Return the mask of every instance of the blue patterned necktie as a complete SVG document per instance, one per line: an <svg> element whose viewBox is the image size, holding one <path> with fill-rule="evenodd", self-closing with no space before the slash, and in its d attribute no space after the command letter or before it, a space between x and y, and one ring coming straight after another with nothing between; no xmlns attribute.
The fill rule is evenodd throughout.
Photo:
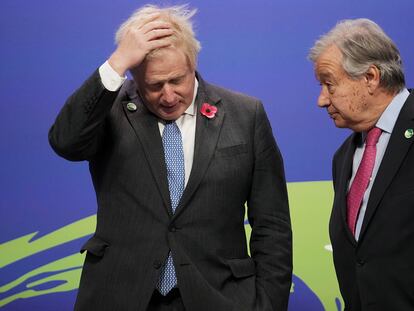
<svg viewBox="0 0 414 311"><path fill-rule="evenodd" d="M172 211L174 214L184 190L185 178L184 155L181 134L180 130L175 122L167 123L166 122L162 137L167 174ZM166 295L177 284L177 280L171 252L170 251L167 260L164 266L162 267L159 280L157 284L157 288L162 295Z"/></svg>

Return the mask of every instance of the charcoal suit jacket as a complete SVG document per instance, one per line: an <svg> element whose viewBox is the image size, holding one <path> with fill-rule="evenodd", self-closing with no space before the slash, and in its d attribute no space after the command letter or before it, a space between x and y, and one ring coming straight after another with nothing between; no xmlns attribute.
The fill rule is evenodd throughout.
<svg viewBox="0 0 414 311"><path fill-rule="evenodd" d="M60 156L73 161L88 160L98 204L96 232L81 249L87 252L75 306L75 310L112 310L133 311L146 310L160 273L160 269L171 250L181 295L186 309L198 311L261 310L286 310L290 291L292 270L291 228L282 158L273 137L271 128L262 105L259 100L208 84L197 74L199 85L196 103L197 108L194 159L190 177L175 213L172 213L162 144L157 117L148 110L141 100L134 82L127 80L118 92L105 90L97 70L67 101L49 132L49 143ZM247 201L248 217L252 230L249 256L244 229L245 205ZM199 112L203 102L219 108L214 118L208 119ZM134 103L138 109L128 109L128 103Z"/></svg>

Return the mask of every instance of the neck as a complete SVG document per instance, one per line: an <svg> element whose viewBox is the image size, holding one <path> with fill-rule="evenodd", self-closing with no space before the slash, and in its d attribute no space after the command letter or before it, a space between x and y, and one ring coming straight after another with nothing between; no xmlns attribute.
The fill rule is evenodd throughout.
<svg viewBox="0 0 414 311"><path fill-rule="evenodd" d="M369 103L370 109L367 114L368 116L364 121L357 124L352 128L353 131L358 132L364 132L368 131L374 127L378 121L385 110L391 102L396 94L394 93L388 93L382 90L381 92L375 93L371 95L369 99Z"/></svg>

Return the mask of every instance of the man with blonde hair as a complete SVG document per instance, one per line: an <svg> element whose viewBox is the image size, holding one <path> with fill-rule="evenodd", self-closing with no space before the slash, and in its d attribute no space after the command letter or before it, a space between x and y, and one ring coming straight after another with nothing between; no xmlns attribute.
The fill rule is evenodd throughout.
<svg viewBox="0 0 414 311"><path fill-rule="evenodd" d="M88 160L98 202L96 233L82 248L86 255L75 310L192 310L196 311L263 310L287 310L292 270L291 229L282 159L273 137L269 121L259 100L206 83L196 71L197 55L201 47L193 32L190 18L196 13L182 6L164 8L145 6L134 13L119 29L116 35L117 47L109 58L67 101L50 130L49 139L52 147L60 156L73 161ZM244 228L245 203L252 231L249 257ZM125 75L129 70L134 80L127 80Z"/></svg>
<svg viewBox="0 0 414 311"><path fill-rule="evenodd" d="M322 87L318 100L319 107L325 108L337 127L350 129L354 131L336 152L333 161L333 180L335 195L329 228L335 266L340 288L345 304L345 310L353 311L366 310L384 311L397 310L414 310L414 147L414 95L406 89L400 54L394 43L375 22L366 19L340 21L331 31L320 38L311 50L309 57L314 63L316 76Z"/></svg>

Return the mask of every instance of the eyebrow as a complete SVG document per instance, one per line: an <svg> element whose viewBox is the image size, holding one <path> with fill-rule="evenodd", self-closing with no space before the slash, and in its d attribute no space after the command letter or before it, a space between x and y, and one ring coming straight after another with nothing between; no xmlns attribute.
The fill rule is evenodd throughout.
<svg viewBox="0 0 414 311"><path fill-rule="evenodd" d="M145 80L146 83L150 85L158 84L161 83L163 84L169 81L185 78L185 74L179 74L181 75L173 76L167 79L155 80Z"/></svg>
<svg viewBox="0 0 414 311"><path fill-rule="evenodd" d="M329 72L322 72L317 75L318 80L335 80L334 75L333 75Z"/></svg>
<svg viewBox="0 0 414 311"><path fill-rule="evenodd" d="M170 81L184 78L187 74L187 70L186 72L177 73L177 75L174 75L170 77L166 77L165 79L160 79L160 80L148 78L150 79L146 80L148 79L144 79L145 83L150 84L166 83L166 82Z"/></svg>

